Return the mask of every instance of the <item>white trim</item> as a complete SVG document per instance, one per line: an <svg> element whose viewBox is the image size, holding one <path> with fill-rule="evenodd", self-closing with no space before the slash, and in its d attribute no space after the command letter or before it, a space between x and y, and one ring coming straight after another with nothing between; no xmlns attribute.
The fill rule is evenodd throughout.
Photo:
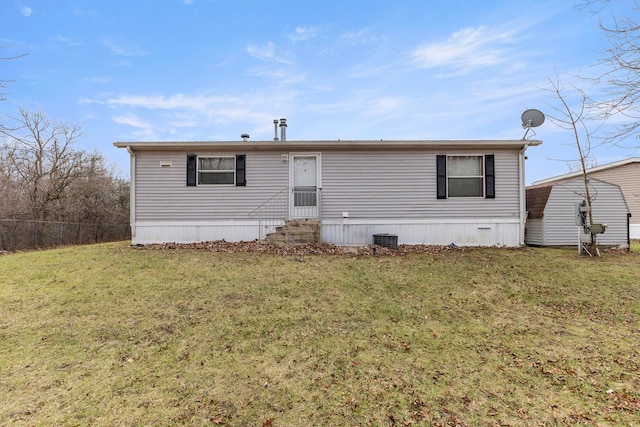
<svg viewBox="0 0 640 427"><path fill-rule="evenodd" d="M533 146L541 145L542 141L538 140L405 140L321 140L299 141L288 140L276 142L272 141L162 141L114 142L114 146L120 148L128 148L138 150L176 149L191 150L229 150L234 151L240 150L303 151L340 149L369 149L376 150L430 148L460 148L475 149L479 147L493 147L497 148L516 147L524 145Z"/></svg>
<svg viewBox="0 0 640 427"><path fill-rule="evenodd" d="M177 226L181 227L190 226L228 226L239 225L243 226L250 225L256 225L260 222L256 219L249 219L245 220L175 220L137 221L139 226L157 227L172 226Z"/></svg>
<svg viewBox="0 0 640 427"><path fill-rule="evenodd" d="M369 245L373 243L373 235L383 233L397 235L399 244L449 245L453 243L457 246L499 246L514 247L523 246L520 242L520 222L509 218L504 221L478 219L474 220L462 219L458 220L436 221L375 220L361 221L352 220L338 221L328 221L323 219L321 230L321 238L323 242L344 246L356 246Z"/></svg>
<svg viewBox="0 0 640 427"><path fill-rule="evenodd" d="M484 218L451 220L401 220L368 218L369 219L341 219L323 220L321 228L321 241L346 246L355 245L364 246L372 244L373 234L388 233L397 235L400 244L446 245L452 243L458 246L505 246L512 247L519 246L519 224L517 219L506 218L502 220ZM208 241L225 240L229 242L252 241L260 238L260 225L258 220L222 221L146 221L138 223L136 236L132 240L132 244L174 243L191 243Z"/></svg>
<svg viewBox="0 0 640 427"><path fill-rule="evenodd" d="M346 224L373 225L382 225L405 224L409 225L432 224L430 225L447 224L474 223L481 224L519 224L518 218L471 218L449 219L390 219L360 218L346 217L348 218L322 219L322 224ZM241 225L239 226L256 225L260 222L257 220L248 219L246 220L202 220L192 221L176 220L154 221L138 221L136 225L152 227L178 226L228 226Z"/></svg>
<svg viewBox="0 0 640 427"><path fill-rule="evenodd" d="M132 240L132 244L177 243L192 243L223 240L231 242L250 241L258 239L260 235L260 226L258 220L244 220L242 221L167 221L163 222L153 221L138 223L136 236Z"/></svg>
<svg viewBox="0 0 640 427"><path fill-rule="evenodd" d="M136 188L136 157L134 151L129 147L127 147L127 151L129 152L130 156L130 226L132 239L135 239L136 235L136 206L135 202Z"/></svg>
<svg viewBox="0 0 640 427"><path fill-rule="evenodd" d="M528 147L527 145L524 145L522 149L520 150L518 158L518 168L519 184L518 188L519 194L519 211L520 233L519 240L521 245L525 244L526 216L527 216L526 201L525 172L525 153Z"/></svg>
<svg viewBox="0 0 640 427"><path fill-rule="evenodd" d="M419 225L426 224L430 225L447 224L473 223L482 224L518 224L521 222L516 218L502 218L498 219L492 218L471 218L449 219L389 219L359 218L355 219L352 217L340 219L332 219L322 218L322 224L325 225L339 224L366 225L391 225L395 224L410 225Z"/></svg>

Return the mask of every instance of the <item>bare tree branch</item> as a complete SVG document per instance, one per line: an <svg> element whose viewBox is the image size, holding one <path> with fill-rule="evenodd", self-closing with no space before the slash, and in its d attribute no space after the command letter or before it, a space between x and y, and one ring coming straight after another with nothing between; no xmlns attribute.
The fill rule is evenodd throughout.
<svg viewBox="0 0 640 427"><path fill-rule="evenodd" d="M578 94L579 101L577 111L570 106L565 93L565 88L561 83L557 74L555 79L549 79L550 87L549 91L553 94L554 99L560 104L550 106L557 113L549 116L552 122L561 128L571 132L578 152L580 167L582 174L584 186L584 195L588 209L588 230L591 230L593 226L593 210L592 206L593 196L590 192L589 183L587 173L588 163L591 157L592 148L591 143L591 133L585 123L586 114L587 94L582 90L575 87L571 88ZM590 236L589 253L599 255L599 251L597 247L597 239L595 233L589 232Z"/></svg>
<svg viewBox="0 0 640 427"><path fill-rule="evenodd" d="M608 132L604 137L605 141L622 147L629 144L628 139L636 139L640 137L640 22L636 18L640 12L640 4L635 0L631 2L629 14L622 18L613 17L611 23L606 23L601 19L599 27L609 41L609 46L600 55L597 64L605 67L607 71L592 79L595 83L603 88L604 94L601 98L592 100L592 108L597 111L601 119L621 121L613 131ZM584 0L584 7L594 9L593 13L598 14L602 13L605 8L611 4L610 0ZM630 143L634 147L638 147L637 143Z"/></svg>
<svg viewBox="0 0 640 427"><path fill-rule="evenodd" d="M20 54L22 55L18 55L9 57L0 57L0 60L7 60L5 61L21 58L28 55L29 54ZM5 89L8 87L8 83L12 82L14 80L8 80L0 79L0 89ZM6 99L5 94L4 92L0 92L0 101L4 101ZM0 46L0 48L4 48L4 46ZM0 128L2 127L0 124Z"/></svg>

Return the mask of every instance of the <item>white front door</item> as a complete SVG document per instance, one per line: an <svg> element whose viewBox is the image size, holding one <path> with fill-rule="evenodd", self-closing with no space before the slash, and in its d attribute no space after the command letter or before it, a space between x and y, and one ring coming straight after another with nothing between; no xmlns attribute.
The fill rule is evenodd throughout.
<svg viewBox="0 0 640 427"><path fill-rule="evenodd" d="M290 216L293 218L318 218L318 212L319 196L318 192L320 176L319 154L292 154L290 157L290 185L291 189L290 206Z"/></svg>

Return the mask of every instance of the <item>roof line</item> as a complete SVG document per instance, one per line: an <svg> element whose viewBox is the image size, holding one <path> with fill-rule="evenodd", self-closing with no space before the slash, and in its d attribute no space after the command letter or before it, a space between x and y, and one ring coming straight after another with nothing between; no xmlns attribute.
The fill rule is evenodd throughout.
<svg viewBox="0 0 640 427"><path fill-rule="evenodd" d="M339 148L365 147L370 148L405 148L431 146L457 146L461 147L482 146L536 146L542 144L541 140L384 140L333 140L297 141L293 140L281 141L158 141L117 142L112 145L121 148L155 149L162 148L235 148L258 149L274 149L290 147Z"/></svg>
<svg viewBox="0 0 640 427"><path fill-rule="evenodd" d="M640 157L634 157L625 159L586 169L587 174L617 167L632 163L640 163ZM573 178L582 175L584 171L578 171L543 179L535 181L530 185L536 185L549 184L558 181Z"/></svg>

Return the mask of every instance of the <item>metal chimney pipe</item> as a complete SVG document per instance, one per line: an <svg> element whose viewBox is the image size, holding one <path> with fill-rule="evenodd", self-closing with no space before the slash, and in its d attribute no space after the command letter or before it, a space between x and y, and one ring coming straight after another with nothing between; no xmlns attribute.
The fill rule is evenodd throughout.
<svg viewBox="0 0 640 427"><path fill-rule="evenodd" d="M273 121L274 125L274 132L275 134L274 141L278 141L279 140L278 135L278 119L274 119Z"/></svg>
<svg viewBox="0 0 640 427"><path fill-rule="evenodd" d="M282 141L286 141L286 129L287 125L286 120L285 118L281 118L280 121L281 138Z"/></svg>

